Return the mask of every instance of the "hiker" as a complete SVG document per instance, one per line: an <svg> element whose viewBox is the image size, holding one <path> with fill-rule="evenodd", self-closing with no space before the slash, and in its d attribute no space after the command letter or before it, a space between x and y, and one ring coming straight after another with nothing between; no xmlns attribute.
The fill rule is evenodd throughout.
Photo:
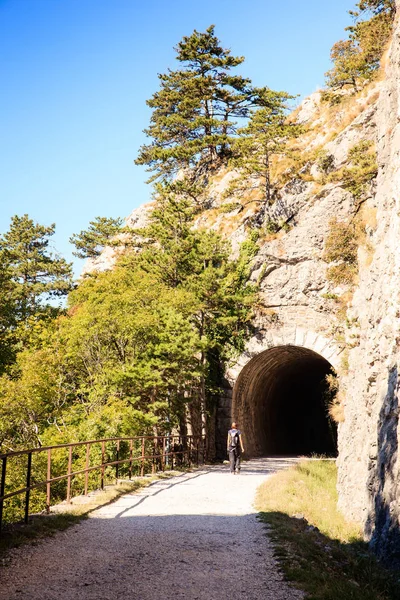
<svg viewBox="0 0 400 600"><path fill-rule="evenodd" d="M229 455L230 469L231 474L240 474L240 456L244 451L241 432L237 427L237 425L234 421L231 428L228 433L227 444L227 450Z"/></svg>

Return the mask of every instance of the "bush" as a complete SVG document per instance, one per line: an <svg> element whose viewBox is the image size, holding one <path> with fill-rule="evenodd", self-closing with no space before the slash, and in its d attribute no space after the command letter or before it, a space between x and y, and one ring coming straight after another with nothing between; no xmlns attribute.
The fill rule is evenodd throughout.
<svg viewBox="0 0 400 600"><path fill-rule="evenodd" d="M354 280L355 275L357 271L357 254L358 246L354 224L349 224L339 221L335 218L330 221L330 230L326 240L323 258L327 263L336 263L329 266L326 277L336 285L345 284L351 284Z"/></svg>
<svg viewBox="0 0 400 600"><path fill-rule="evenodd" d="M375 149L373 143L368 140L364 140L351 148L348 155L348 161L350 166L345 167L330 174L328 180L341 183L342 187L350 192L353 196L355 200L359 201L365 194L370 183L377 175L378 168Z"/></svg>
<svg viewBox="0 0 400 600"><path fill-rule="evenodd" d="M232 202L228 203L225 203L218 207L218 212L224 214L230 213L240 208L242 208L242 205L238 202Z"/></svg>
<svg viewBox="0 0 400 600"><path fill-rule="evenodd" d="M328 153L326 150L321 150L318 155L317 166L319 170L325 174L331 173L335 168L335 160L333 155Z"/></svg>

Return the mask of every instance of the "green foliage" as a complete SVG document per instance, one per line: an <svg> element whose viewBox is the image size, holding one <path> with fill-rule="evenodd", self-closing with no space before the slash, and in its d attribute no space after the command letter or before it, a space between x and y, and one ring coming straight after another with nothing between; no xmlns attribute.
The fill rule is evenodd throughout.
<svg viewBox="0 0 400 600"><path fill-rule="evenodd" d="M350 165L330 174L330 181L340 181L342 186L350 192L358 202L364 196L371 181L376 178L378 169L375 150L372 141L364 140L351 148L348 155L349 165Z"/></svg>
<svg viewBox="0 0 400 600"><path fill-rule="evenodd" d="M251 105L257 101L258 92L251 87L250 80L230 72L243 63L244 58L231 56L231 51L222 47L214 32L214 26L210 26L205 32L194 31L191 36L184 36L175 49L177 54L176 58L182 67L177 71L170 70L165 74L159 75L160 88L146 104L153 109L150 126L145 132L152 142L141 147L136 164L147 166L149 171L154 172L152 179L169 179L180 170L200 166L204 169L213 168L229 155L232 142L236 132L236 121L247 117Z"/></svg>
<svg viewBox="0 0 400 600"><path fill-rule="evenodd" d="M53 346L49 345L39 349L26 349L19 353L10 374L4 374L0 379L0 447L12 449L16 447L29 447L41 445L40 435L57 413L59 408L64 404L66 391L62 386L63 380L59 356Z"/></svg>
<svg viewBox="0 0 400 600"><path fill-rule="evenodd" d="M238 202L228 202L230 203L225 203L221 205L218 209L218 212L223 214L227 214L242 208L241 204Z"/></svg>
<svg viewBox="0 0 400 600"><path fill-rule="evenodd" d="M94 258L100 255L106 245L112 245L114 237L119 233L121 233L123 220L119 218L116 219L103 217L98 217L91 221L87 230L82 231L78 234L71 235L70 242L75 246L76 250L73 254L80 258ZM121 240L117 243L121 244Z"/></svg>
<svg viewBox="0 0 400 600"><path fill-rule="evenodd" d="M266 234L273 236L282 230L286 232L290 231L290 224L283 218L276 220L268 218L264 224L263 228Z"/></svg>
<svg viewBox="0 0 400 600"><path fill-rule="evenodd" d="M194 301L191 295L181 290L171 290L154 276L143 271L120 267L84 282L71 297L71 302L76 306L73 318L67 325L67 351L78 373L85 374L79 381L77 395L82 397L89 406L102 405L112 399L121 399L137 411L150 414L159 414L166 410L166 397L176 394L188 376L192 377L196 370L193 356L198 350L198 343L189 322L188 318L193 310Z"/></svg>
<svg viewBox="0 0 400 600"><path fill-rule="evenodd" d="M333 155L329 153L325 150L321 150L318 154L317 161L317 166L319 170L326 175L333 171L335 168L335 160Z"/></svg>
<svg viewBox="0 0 400 600"><path fill-rule="evenodd" d="M339 221L335 218L330 221L330 230L326 240L324 253L323 257L326 262L333 263L327 270L327 278L336 285L345 284L351 284L354 280L357 270L357 254L358 246L354 224L349 224Z"/></svg>
<svg viewBox="0 0 400 600"><path fill-rule="evenodd" d="M325 102L329 104L329 106L333 106L338 105L342 102L343 98L343 95L339 93L335 93L334 91L330 90L323 90L321 93L321 102Z"/></svg>
<svg viewBox="0 0 400 600"><path fill-rule="evenodd" d="M356 11L349 11L355 21L354 25L347 28L349 35L348 39L339 41L332 46L331 57L334 66L326 75L328 88L335 90L350 87L355 93L363 83L372 79L379 68L382 55L391 34L395 11L395 0L366 0L358 2Z"/></svg>
<svg viewBox="0 0 400 600"><path fill-rule="evenodd" d="M350 39L337 41L332 48L330 58L334 65L332 69L326 73L326 81L328 88L335 90L343 88L347 86L351 86L354 92L358 92L358 86L360 81L369 79L371 76L371 67L364 59L363 53L359 45Z"/></svg>
<svg viewBox="0 0 400 600"><path fill-rule="evenodd" d="M17 304L17 315L19 320L25 320L34 315L39 311L46 309L46 300L66 295L71 288L71 266L62 258L49 251L49 238L54 234L55 228L54 224L48 227L37 224L26 215L21 217L13 216L10 228L0 239L0 260L7 268L14 286L14 293Z"/></svg>
<svg viewBox="0 0 400 600"><path fill-rule="evenodd" d="M350 11L350 14L356 17L361 16L359 15L369 11L376 15L384 13L390 15L393 19L396 11L396 4L395 0L360 0L356 5L357 11Z"/></svg>
<svg viewBox="0 0 400 600"><path fill-rule="evenodd" d="M17 323L16 304L15 294L16 290L16 285L11 276L11 272L7 264L1 261L0 264L0 375L8 364L12 364L15 358L17 339L15 333Z"/></svg>
<svg viewBox="0 0 400 600"><path fill-rule="evenodd" d="M0 331L1 335L0 348L0 374L15 361L16 353L34 340L41 328L41 322L54 317L60 311L54 305L54 299L64 297L72 286L72 268L64 259L50 251L49 244L55 229L54 224L48 227L36 223L26 215L13 217L8 231L0 237Z"/></svg>
<svg viewBox="0 0 400 600"><path fill-rule="evenodd" d="M188 200L171 192L170 186L159 186L157 188L158 205L150 217L150 224L142 233L145 241L140 255L132 255L126 259L138 264L146 271L153 273L167 286L186 290L191 293L199 304L198 310L192 320L204 345L204 356L209 351L217 351L220 361L225 354L243 347L243 333L247 332L251 304L254 298L254 290L247 283L250 256L254 256L256 246L252 237L243 245L238 261L229 260L229 246L219 235L212 231L204 231L193 228L193 218L196 213L196 207ZM242 263L245 255L246 269Z"/></svg>
<svg viewBox="0 0 400 600"><path fill-rule="evenodd" d="M232 166L239 170L239 176L232 183L228 191L229 194L236 193L242 194L254 189L261 190L263 201L269 203L272 197L274 183L271 179L271 160L273 156L285 154L290 155L287 144L288 140L296 137L304 131L303 126L288 120L288 101L295 98L284 92L277 92L266 89L260 92L260 101L261 107L251 112L251 116L248 124L239 130L239 136L236 140L233 148L234 154L232 161Z"/></svg>
<svg viewBox="0 0 400 600"><path fill-rule="evenodd" d="M35 342L18 354L13 371L0 378L0 444L4 449L79 440L168 431L185 423L187 404L201 400L204 410L218 386L219 364L241 349L250 330L249 322L256 291L248 283L251 260L259 247L254 233L243 246L237 261L229 261L229 246L214 232L199 231L193 228L193 218L199 208L183 196L175 194L173 186L167 185L157 188L158 203L145 229L134 234L141 239L142 252L127 250L113 270L86 277L70 295L68 314L52 322L43 322L35 336Z"/></svg>

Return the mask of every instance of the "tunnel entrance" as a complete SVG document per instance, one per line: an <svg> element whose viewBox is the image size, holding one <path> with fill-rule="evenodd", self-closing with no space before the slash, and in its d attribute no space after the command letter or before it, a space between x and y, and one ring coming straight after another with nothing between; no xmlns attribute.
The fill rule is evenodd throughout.
<svg viewBox="0 0 400 600"><path fill-rule="evenodd" d="M336 455L337 445L336 426L327 413L326 395L327 387L325 376L334 371L326 359L312 350L301 347L287 345L274 347L264 351L255 357L243 368L234 387L232 405L232 419L237 420L246 440L246 452L248 456L301 454L308 455L312 453Z"/></svg>

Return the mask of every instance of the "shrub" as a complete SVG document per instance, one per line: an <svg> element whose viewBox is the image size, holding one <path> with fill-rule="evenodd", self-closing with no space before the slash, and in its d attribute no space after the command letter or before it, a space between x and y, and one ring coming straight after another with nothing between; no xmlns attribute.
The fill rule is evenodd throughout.
<svg viewBox="0 0 400 600"><path fill-rule="evenodd" d="M222 214L227 214L232 212L240 208L242 208L242 205L238 202L229 202L231 203L226 203L221 205L218 209L218 212Z"/></svg>
<svg viewBox="0 0 400 600"><path fill-rule="evenodd" d="M326 262L335 264L330 265L327 271L327 278L335 284L352 284L357 270L357 253L358 247L354 224L349 224L341 222L335 218L330 221L330 229L326 240L323 258Z"/></svg>
<svg viewBox="0 0 400 600"><path fill-rule="evenodd" d="M330 174L329 181L340 182L342 186L352 194L355 200L359 200L365 195L368 186L377 175L378 168L375 149L373 143L368 140L364 140L351 148L348 155L349 166L340 169Z"/></svg>
<svg viewBox="0 0 400 600"><path fill-rule="evenodd" d="M333 155L328 153L326 150L321 150L318 154L317 166L319 170L325 174L331 173L335 168L335 160Z"/></svg>

